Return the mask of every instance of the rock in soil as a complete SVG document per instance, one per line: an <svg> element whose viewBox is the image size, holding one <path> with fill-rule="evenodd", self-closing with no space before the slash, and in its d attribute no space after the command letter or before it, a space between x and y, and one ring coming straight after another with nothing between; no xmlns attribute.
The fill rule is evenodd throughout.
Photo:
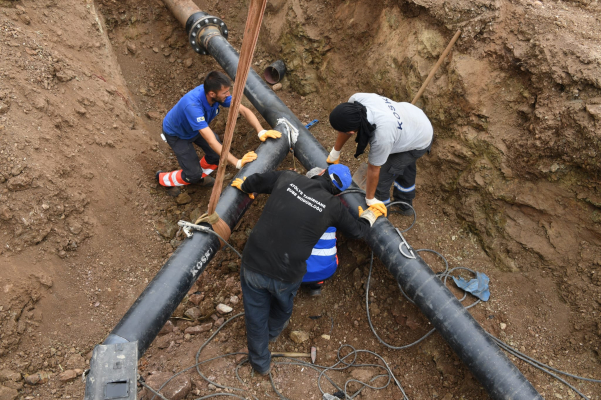
<svg viewBox="0 0 601 400"><path fill-rule="evenodd" d="M161 390L161 394L169 400L182 400L191 392L191 384L190 379L186 374L181 374L169 382L169 384ZM147 385L156 390L165 382L173 376L173 374L165 372L153 372L146 380ZM145 396L140 397L144 399L148 399L154 397L147 392Z"/></svg>
<svg viewBox="0 0 601 400"><path fill-rule="evenodd" d="M233 309L233 308L224 304L219 304L216 308L217 312L218 312L221 314L225 314L230 313Z"/></svg>
<svg viewBox="0 0 601 400"><path fill-rule="evenodd" d="M309 340L309 335L307 332L301 331L292 331L289 336L291 340L298 344L300 344L308 340Z"/></svg>
<svg viewBox="0 0 601 400"><path fill-rule="evenodd" d="M0 386L0 400L15 400L18 396L18 391L14 389L5 387L4 386Z"/></svg>
<svg viewBox="0 0 601 400"><path fill-rule="evenodd" d="M208 322L210 323L207 323L191 327L185 329L185 333L188 334L197 334L208 331L212 328L213 324L213 323Z"/></svg>
<svg viewBox="0 0 601 400"><path fill-rule="evenodd" d="M42 384L46 383L50 379L50 375L46 372L39 372L32 374L25 377L25 383L32 385Z"/></svg>
<svg viewBox="0 0 601 400"><path fill-rule="evenodd" d="M67 370L58 375L58 379L62 382L67 382L73 380L77 377L77 373L73 370Z"/></svg>
<svg viewBox="0 0 601 400"><path fill-rule="evenodd" d="M194 307L185 311L184 315L194 320L195 320L199 319L202 315L200 310L198 307Z"/></svg>
<svg viewBox="0 0 601 400"><path fill-rule="evenodd" d="M192 200L191 196L188 193L184 192L177 196L176 201L176 203L180 205L184 205L190 203Z"/></svg>

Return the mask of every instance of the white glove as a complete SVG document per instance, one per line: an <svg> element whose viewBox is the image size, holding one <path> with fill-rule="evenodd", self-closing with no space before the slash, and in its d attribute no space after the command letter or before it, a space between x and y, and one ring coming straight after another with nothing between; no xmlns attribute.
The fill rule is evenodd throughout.
<svg viewBox="0 0 601 400"><path fill-rule="evenodd" d="M369 199L366 197L365 199L367 206L371 206L380 203L385 204L382 201L378 200L375 198Z"/></svg>
<svg viewBox="0 0 601 400"><path fill-rule="evenodd" d="M360 218L363 218L367 220L370 224L370 226L373 226L377 218L377 217L372 210L368 209L364 211L361 214Z"/></svg>

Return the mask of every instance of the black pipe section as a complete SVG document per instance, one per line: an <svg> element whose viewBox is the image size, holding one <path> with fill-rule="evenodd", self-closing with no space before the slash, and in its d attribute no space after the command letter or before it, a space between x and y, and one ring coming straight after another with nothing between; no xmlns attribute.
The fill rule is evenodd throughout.
<svg viewBox="0 0 601 400"><path fill-rule="evenodd" d="M399 247L403 241L394 227L385 218L378 218L366 240L370 247L399 283L405 293L426 316L440 334L480 382L493 399L543 399L536 390L490 338L484 330L414 250L403 245L403 251L410 256L415 254L415 259L407 257L400 252ZM342 200L354 216L358 218L358 206L364 207L364 200L355 194L342 194Z"/></svg>
<svg viewBox="0 0 601 400"><path fill-rule="evenodd" d="M379 218L366 241L408 294L494 399L538 399L542 398L525 378L493 342L452 293L441 283L423 260L418 256L414 259L405 258L399 251L401 239L387 219ZM184 241L107 338L104 344L139 340L139 357L143 354L166 321L219 248L219 241L211 234L196 232L193 237ZM306 169L317 166L326 167L326 151L282 102L251 69L244 93L272 127L276 125L278 118L285 117L299 130L298 141L294 147L296 156ZM273 169L287 154L288 141L283 136L280 140L264 142L257 151L258 159L244 168L238 176L244 176ZM238 54L216 30L207 28L203 41L205 47L231 77L235 77L238 60ZM226 188L217 206L217 212L229 226L233 227L252 201L244 194L232 188ZM343 194L342 199L355 216L359 205L365 207L364 197L356 193ZM275 127L283 133L285 129Z"/></svg>
<svg viewBox="0 0 601 400"><path fill-rule="evenodd" d="M138 341L138 356L141 357L180 303L188 291L220 248L220 242L216 235L196 231L192 237L184 240L167 262L145 289L105 340L103 344L111 344ZM238 175L242 177L275 169L287 155L289 148L287 140L283 138L276 140L267 140L256 149L257 159L243 168ZM215 210L232 230L251 203L251 199L245 194L234 188L228 186L223 192ZM276 130L284 131L281 126L275 126Z"/></svg>

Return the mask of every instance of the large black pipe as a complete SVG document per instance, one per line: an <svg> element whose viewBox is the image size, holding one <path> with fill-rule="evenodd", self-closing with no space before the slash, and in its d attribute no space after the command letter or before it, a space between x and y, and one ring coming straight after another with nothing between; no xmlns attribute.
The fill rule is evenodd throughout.
<svg viewBox="0 0 601 400"><path fill-rule="evenodd" d="M532 386L495 344L488 337L484 331L452 294L436 277L424 261L418 255L414 260L405 257L398 251L401 239L387 219L378 219L366 241L408 294L494 399L538 399L542 398ZM207 234L196 233L194 237L185 241L149 285L106 340L105 344L123 341L139 340L141 356L194 282L218 249L218 241ZM306 169L318 166L325 167L326 151L260 78L251 70L248 79L245 94L272 127L284 115L300 132L295 148L296 156ZM205 29L206 36L202 39L206 49L233 78L238 62L238 55L225 39L210 29ZM258 150L258 159L242 171L241 176L274 168L285 157L287 141L279 140L262 144ZM232 228L250 204L248 197L229 187L223 194L216 211ZM357 193L344 195L343 200L355 215L358 206L366 206L363 197ZM181 0L164 0L172 7L185 2L188 8L193 9L189 2ZM266 150L271 145L274 150ZM185 24L191 27L195 24Z"/></svg>
<svg viewBox="0 0 601 400"><path fill-rule="evenodd" d="M219 239L215 235L196 231L191 238L185 239L166 263L145 289L105 340L103 344L109 344L138 341L138 356L141 357L180 303L189 289L205 269L220 247ZM247 176L254 173L260 173L275 169L287 155L289 148L286 139L268 140L257 148L257 160L248 164L240 171L239 176ZM251 203L251 199L245 194L229 186L224 190L215 210L232 230ZM284 131L281 126L275 126L277 130Z"/></svg>

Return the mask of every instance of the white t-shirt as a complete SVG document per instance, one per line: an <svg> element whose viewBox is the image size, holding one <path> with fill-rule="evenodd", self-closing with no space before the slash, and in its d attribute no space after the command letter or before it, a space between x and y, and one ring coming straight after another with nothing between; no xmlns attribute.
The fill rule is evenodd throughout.
<svg viewBox="0 0 601 400"><path fill-rule="evenodd" d="M391 154L414 150L422 150L429 146L433 137L433 128L428 118L421 109L409 103L403 102L395 102L385 97L370 93L357 93L350 97L349 102L358 101L367 108L367 118L369 122L376 125L376 129L370 143L370 147L368 159L370 164L377 166L383 165Z"/></svg>

